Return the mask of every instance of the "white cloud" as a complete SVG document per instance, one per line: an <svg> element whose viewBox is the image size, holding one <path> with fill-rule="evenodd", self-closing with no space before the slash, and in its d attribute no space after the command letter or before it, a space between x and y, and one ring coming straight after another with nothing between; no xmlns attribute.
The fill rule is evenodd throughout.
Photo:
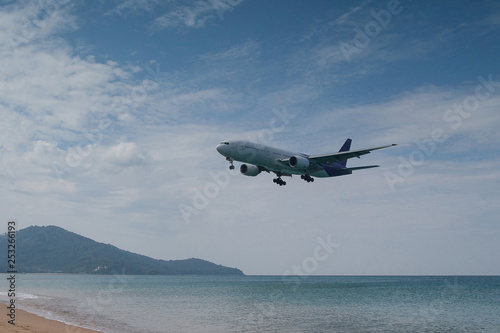
<svg viewBox="0 0 500 333"><path fill-rule="evenodd" d="M154 10L159 5L160 1L156 0L127 0L122 2L117 6L111 10L106 13L106 15L118 15L127 17L129 15L137 14L141 12L150 12Z"/></svg>
<svg viewBox="0 0 500 333"><path fill-rule="evenodd" d="M467 111L464 102L467 98L474 95L475 89L481 83L477 81L458 89L437 88L433 86L418 88L393 97L389 101L373 103L350 108L333 109L311 118L307 127L302 129L311 133L320 131L325 132L331 129L332 124L343 124L338 133L347 136L357 135L357 137L365 142L369 141L373 144L396 143L414 145L415 141L431 138L433 131L440 129L448 138L462 136L479 143L487 143L492 144L499 140L494 128L500 126L500 121L496 114L500 101L500 97L493 93L485 100L480 102L474 111ZM466 117L452 111L455 105L459 105L465 114L471 114ZM454 143L450 140L440 146L441 150Z"/></svg>
<svg viewBox="0 0 500 333"><path fill-rule="evenodd" d="M36 42L56 33L75 30L77 26L75 16L70 14L71 4L66 1L55 1L51 2L39 2L17 3L10 5L3 5L0 14L0 44L4 50L11 50L20 46Z"/></svg>
<svg viewBox="0 0 500 333"><path fill-rule="evenodd" d="M260 56L261 52L261 47L260 43L253 41L247 41L246 43L240 44L235 45L228 49L215 53L210 53L204 54L201 58L201 60L209 62L219 61L223 61L238 60L241 66L241 61L248 62Z"/></svg>
<svg viewBox="0 0 500 333"><path fill-rule="evenodd" d="M209 0L205 1L201 0L191 2L183 3L176 6L165 14L155 19L154 23L150 26L154 30L159 30L175 28L183 28L185 27L198 29L204 27L209 20L214 20L217 16L222 22L224 13L232 10L243 1L237 0Z"/></svg>
<svg viewBox="0 0 500 333"><path fill-rule="evenodd" d="M117 93L121 90L122 85L114 81L123 78L124 73L113 64L98 64L90 62L71 56L69 49L59 49L48 52L42 50L36 45L18 47L13 53L4 57L0 69L0 85L3 103L18 111L28 115L43 126L47 126L46 131L58 127L75 130L86 126L89 121L89 113L101 114L105 113L111 103L110 95Z"/></svg>

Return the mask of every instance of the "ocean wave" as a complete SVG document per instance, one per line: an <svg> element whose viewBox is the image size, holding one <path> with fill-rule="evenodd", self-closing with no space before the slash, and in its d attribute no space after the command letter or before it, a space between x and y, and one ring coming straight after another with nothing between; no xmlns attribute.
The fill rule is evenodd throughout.
<svg viewBox="0 0 500 333"><path fill-rule="evenodd" d="M47 297L37 295L26 293L15 293L15 298L18 299L46 299ZM0 292L0 298L3 299L8 297L8 292Z"/></svg>

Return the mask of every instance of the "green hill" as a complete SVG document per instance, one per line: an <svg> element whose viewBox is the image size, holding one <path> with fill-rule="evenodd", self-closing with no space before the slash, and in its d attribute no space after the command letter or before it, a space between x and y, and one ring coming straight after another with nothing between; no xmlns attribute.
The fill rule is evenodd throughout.
<svg viewBox="0 0 500 333"><path fill-rule="evenodd" d="M243 275L242 270L222 266L203 260L194 258L183 260L159 260L122 250L109 244L98 243L90 239L54 226L32 226L18 231L16 237L16 268L17 272L36 273L52 273L109 274L117 273L134 274L169 275L185 275L189 274L206 275ZM5 259L0 261L0 272L7 272L7 234L0 235L0 256Z"/></svg>

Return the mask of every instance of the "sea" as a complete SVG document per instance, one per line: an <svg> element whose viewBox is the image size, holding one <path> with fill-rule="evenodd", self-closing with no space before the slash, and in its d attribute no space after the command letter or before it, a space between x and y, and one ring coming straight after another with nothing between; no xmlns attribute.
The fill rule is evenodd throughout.
<svg viewBox="0 0 500 333"><path fill-rule="evenodd" d="M21 308L44 317L57 320L74 325L111 333L204 332L383 332L461 332L468 333L477 332L500 333L500 276L134 276L117 273L112 275L16 274L16 304ZM8 301L9 276L1 273L0 300L4 302Z"/></svg>

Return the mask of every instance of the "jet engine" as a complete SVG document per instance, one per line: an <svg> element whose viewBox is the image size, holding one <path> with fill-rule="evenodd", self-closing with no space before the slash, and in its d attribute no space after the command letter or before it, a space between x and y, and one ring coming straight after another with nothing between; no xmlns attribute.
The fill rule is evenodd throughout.
<svg viewBox="0 0 500 333"><path fill-rule="evenodd" d="M289 160L289 165L292 167L300 169L306 169L308 168L310 164L308 159L304 157L300 156L291 156Z"/></svg>
<svg viewBox="0 0 500 333"><path fill-rule="evenodd" d="M242 164L240 167L240 172L244 175L253 177L258 175L261 171L260 170L257 166L253 165Z"/></svg>

